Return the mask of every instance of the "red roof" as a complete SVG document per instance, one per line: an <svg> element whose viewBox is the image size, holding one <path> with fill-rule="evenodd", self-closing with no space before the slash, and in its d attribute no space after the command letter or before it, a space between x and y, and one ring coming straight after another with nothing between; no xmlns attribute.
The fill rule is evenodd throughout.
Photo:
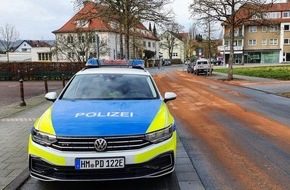
<svg viewBox="0 0 290 190"><path fill-rule="evenodd" d="M23 40L25 41L32 47L51 47L49 44L43 41L35 40Z"/></svg>
<svg viewBox="0 0 290 190"><path fill-rule="evenodd" d="M188 35L190 34L186 33L175 33L175 34L180 40L184 41L188 39Z"/></svg>
<svg viewBox="0 0 290 190"><path fill-rule="evenodd" d="M281 13L285 11L290 11L290 2L285 2L287 3L281 3L267 4L265 6L264 4L265 8L264 12L281 12ZM276 18L266 19L265 23L266 21L267 23L267 21L273 24L275 23L288 22L289 22L289 18L282 18L282 13L280 18ZM252 21L248 22L251 23L251 22ZM261 6L263 6L262 4Z"/></svg>
<svg viewBox="0 0 290 190"><path fill-rule="evenodd" d="M80 29L84 31L92 31L111 32L118 32L115 30L109 25L108 18L107 18L100 16L96 16L98 12L98 10L102 8L97 4L93 2L86 2L81 10L77 13L65 24L59 29L52 32L52 33L56 34L57 33L73 33ZM146 30L148 34L143 34L143 38L158 40L158 38L151 33L140 21L137 25L137 28L142 30ZM77 26L77 21L85 21L85 20L89 21L88 27L81 27L81 28Z"/></svg>
<svg viewBox="0 0 290 190"><path fill-rule="evenodd" d="M273 4L269 11L272 12L286 11L290 11L290 2L286 2L288 3L277 3Z"/></svg>

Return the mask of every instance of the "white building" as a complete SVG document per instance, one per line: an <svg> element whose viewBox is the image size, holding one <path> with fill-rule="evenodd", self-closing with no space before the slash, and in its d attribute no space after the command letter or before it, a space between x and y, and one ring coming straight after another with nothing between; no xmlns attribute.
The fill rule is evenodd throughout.
<svg viewBox="0 0 290 190"><path fill-rule="evenodd" d="M175 59L180 60L183 64L186 58L186 47L188 43L188 33L174 33L169 31L165 31L160 37L160 52L162 55L163 59ZM172 54L172 56L169 55Z"/></svg>
<svg viewBox="0 0 290 190"><path fill-rule="evenodd" d="M47 43L43 41L35 40L23 40L19 45L15 47L13 52L9 52L9 61L12 62L16 61L18 62L27 61L31 61L35 62L40 61L51 61L52 58L51 53L51 46ZM0 61L3 62L7 62L7 55L5 54L0 57Z"/></svg>
<svg viewBox="0 0 290 190"><path fill-rule="evenodd" d="M102 59L121 59L120 54L121 54L120 43L121 43L118 23L111 21L107 18L97 17L89 14L98 12L95 2L86 1L83 8L58 30L53 31L56 37L56 43L57 61L85 61L91 53L96 57ZM137 27L131 30L132 35L130 37L130 58L142 58L144 50L149 50L155 52L157 52L156 57L158 57L159 47L159 39L142 24L138 23ZM125 35L123 35L123 51L125 54Z"/></svg>

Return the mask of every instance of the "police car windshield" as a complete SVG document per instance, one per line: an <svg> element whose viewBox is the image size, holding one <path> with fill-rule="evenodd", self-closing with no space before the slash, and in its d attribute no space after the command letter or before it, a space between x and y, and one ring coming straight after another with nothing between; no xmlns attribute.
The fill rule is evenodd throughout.
<svg viewBox="0 0 290 190"><path fill-rule="evenodd" d="M98 99L102 100L119 99L154 99L159 98L155 87L152 80L149 76L127 74L88 74L84 75L79 75L75 76L60 99Z"/></svg>

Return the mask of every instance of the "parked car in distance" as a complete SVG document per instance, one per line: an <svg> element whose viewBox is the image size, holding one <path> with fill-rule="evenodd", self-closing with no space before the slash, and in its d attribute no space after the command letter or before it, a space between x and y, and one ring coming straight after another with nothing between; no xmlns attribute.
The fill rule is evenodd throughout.
<svg viewBox="0 0 290 190"><path fill-rule="evenodd" d="M184 63L186 65L188 65L192 62L190 60L186 60Z"/></svg>
<svg viewBox="0 0 290 190"><path fill-rule="evenodd" d="M193 73L194 72L194 68L195 62L192 62L188 64L187 69L188 74L189 73Z"/></svg>
<svg viewBox="0 0 290 190"><path fill-rule="evenodd" d="M216 65L222 65L223 64L221 60L215 59L211 59L211 64Z"/></svg>
<svg viewBox="0 0 290 190"><path fill-rule="evenodd" d="M162 64L164 66L166 66L171 65L171 61L169 60L164 60Z"/></svg>
<svg viewBox="0 0 290 190"><path fill-rule="evenodd" d="M195 65L194 66L194 74L197 75L202 74L200 73L204 74L208 74L212 72L213 71L213 67L212 66L209 62L209 60L202 58L197 60Z"/></svg>

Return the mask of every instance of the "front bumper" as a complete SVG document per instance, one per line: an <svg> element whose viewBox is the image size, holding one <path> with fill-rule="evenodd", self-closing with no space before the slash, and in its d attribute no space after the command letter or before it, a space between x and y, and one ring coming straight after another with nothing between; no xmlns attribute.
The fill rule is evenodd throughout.
<svg viewBox="0 0 290 190"><path fill-rule="evenodd" d="M173 152L167 152L147 162L139 164L126 165L126 167L121 169L106 169L84 170L77 170L72 166L58 166L52 165L38 158L30 156L29 163L32 178L33 177L45 181L51 181L55 180L64 181L88 181L96 180L94 181L113 180L129 179L142 178L148 178L157 177L171 173L174 169L174 156Z"/></svg>
<svg viewBox="0 0 290 190"><path fill-rule="evenodd" d="M57 150L39 145L29 140L29 167L32 177L45 181L93 181L114 180L157 177L165 175L174 171L176 152L176 131L171 138L161 143L156 144L137 150L136 150L105 152L100 153L98 152L66 152ZM116 157L119 156L125 157L125 167L116 169L101 169L79 170L75 169L75 159L80 158Z"/></svg>

